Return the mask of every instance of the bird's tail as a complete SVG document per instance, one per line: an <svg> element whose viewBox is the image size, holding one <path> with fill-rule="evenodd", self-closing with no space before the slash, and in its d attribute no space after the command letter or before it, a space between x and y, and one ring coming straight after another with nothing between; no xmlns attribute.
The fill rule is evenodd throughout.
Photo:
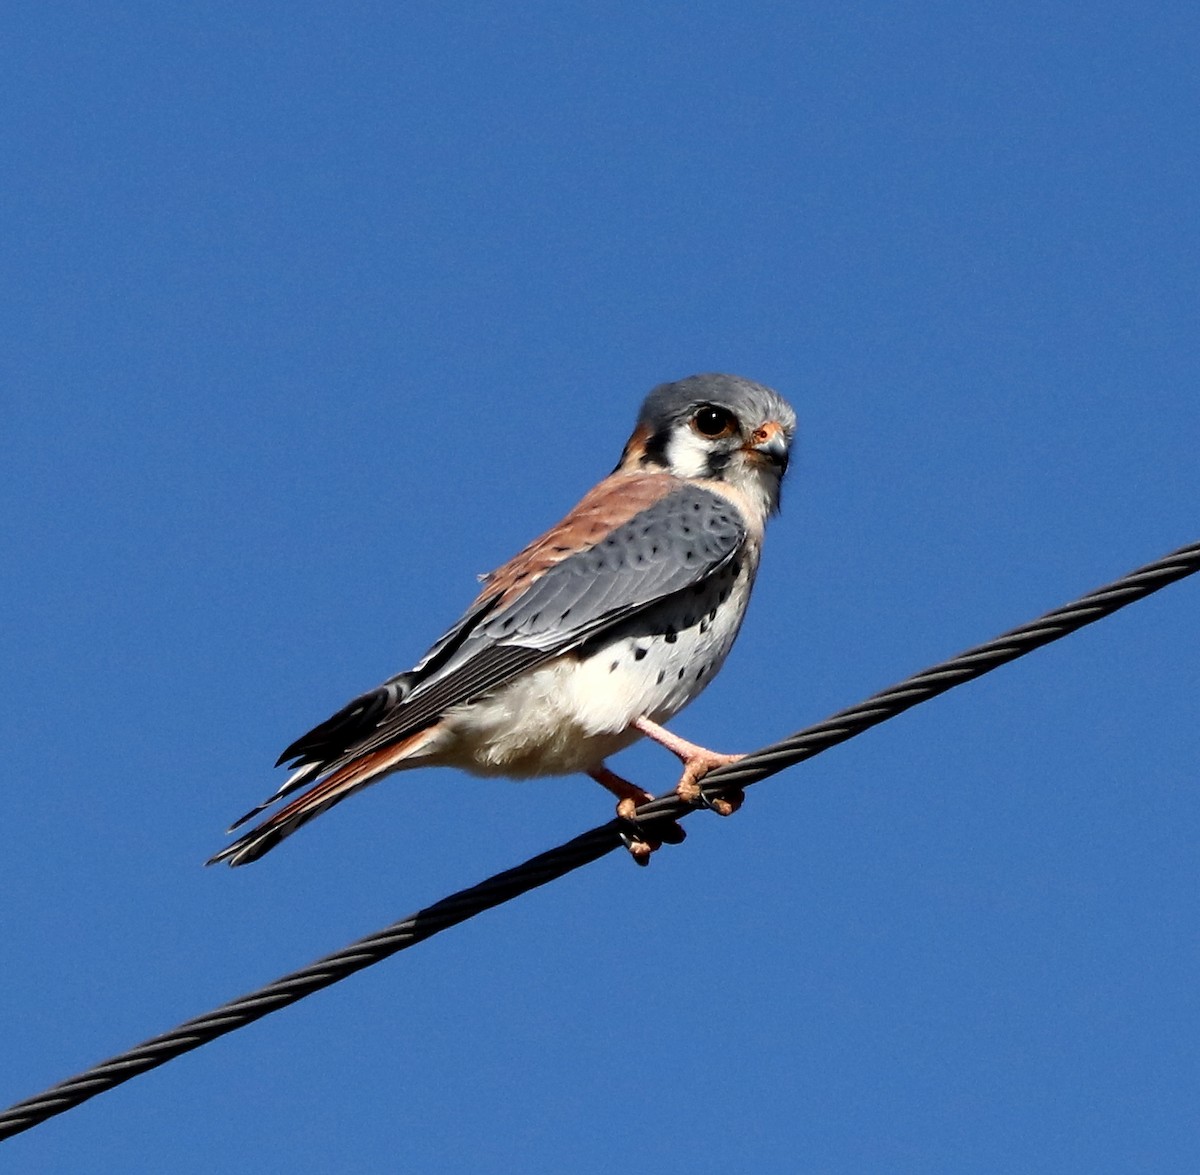
<svg viewBox="0 0 1200 1175"><path fill-rule="evenodd" d="M428 742L437 727L430 727L398 742L357 757L319 781L302 794L209 859L208 866L225 860L233 867L257 860L307 822L344 799L397 769ZM269 801L234 824L234 828L273 802ZM273 799L285 793L283 788Z"/></svg>

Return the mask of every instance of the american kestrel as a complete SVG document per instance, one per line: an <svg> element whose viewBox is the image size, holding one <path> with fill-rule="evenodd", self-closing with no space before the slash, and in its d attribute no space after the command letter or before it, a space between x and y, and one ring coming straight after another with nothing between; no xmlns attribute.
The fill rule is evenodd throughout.
<svg viewBox="0 0 1200 1175"><path fill-rule="evenodd" d="M695 698L719 670L740 628L758 566L766 520L776 510L797 419L791 406L772 389L739 377L706 373L656 387L648 396L615 470L592 489L564 519L491 574L467 611L412 668L362 695L290 745L278 759L293 772L273 796L237 821L230 832L289 795L300 794L211 858L237 866L257 859L315 816L394 771L446 765L480 775L523 778L585 772L618 797L617 814L627 821L650 793L610 772L603 761L644 735L664 745L685 763L677 792L694 803L701 797L697 781L712 767L735 760L681 739L661 726ZM625 844L641 864L658 845L631 823ZM741 800L713 804L728 815Z"/></svg>

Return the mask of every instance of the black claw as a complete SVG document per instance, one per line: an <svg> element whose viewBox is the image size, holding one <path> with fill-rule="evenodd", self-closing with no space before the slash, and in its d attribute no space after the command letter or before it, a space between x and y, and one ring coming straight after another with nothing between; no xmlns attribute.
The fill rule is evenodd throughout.
<svg viewBox="0 0 1200 1175"><path fill-rule="evenodd" d="M652 843L643 826L637 821L618 816L618 822L621 826L619 830L619 834L623 844L632 852L632 845L639 843Z"/></svg>
<svg viewBox="0 0 1200 1175"><path fill-rule="evenodd" d="M648 864L650 854L640 854L634 851L634 846L640 844L648 845L652 851L664 844L676 845L682 843L686 837L686 832L677 821L659 821L653 826L653 835L640 822L622 817L618 817L618 821L621 826L619 833L622 842L640 866Z"/></svg>
<svg viewBox="0 0 1200 1175"><path fill-rule="evenodd" d="M700 787L698 796L697 803L708 810L715 810L715 800L724 799L736 804L739 798L744 802L744 793L741 788L713 788L711 797L703 787Z"/></svg>
<svg viewBox="0 0 1200 1175"><path fill-rule="evenodd" d="M641 867L648 865L651 853L640 853L634 850L636 845L650 845L641 828L636 822L619 818L627 828L622 828L619 834L623 844L636 864Z"/></svg>

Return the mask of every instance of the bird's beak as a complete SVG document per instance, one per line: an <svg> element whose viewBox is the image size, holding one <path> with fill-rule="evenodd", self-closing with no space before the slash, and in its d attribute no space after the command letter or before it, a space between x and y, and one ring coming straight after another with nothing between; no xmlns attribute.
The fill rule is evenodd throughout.
<svg viewBox="0 0 1200 1175"><path fill-rule="evenodd" d="M744 449L750 456L768 462L776 467L781 475L786 470L788 462L788 439L783 427L778 421L768 421L754 431Z"/></svg>

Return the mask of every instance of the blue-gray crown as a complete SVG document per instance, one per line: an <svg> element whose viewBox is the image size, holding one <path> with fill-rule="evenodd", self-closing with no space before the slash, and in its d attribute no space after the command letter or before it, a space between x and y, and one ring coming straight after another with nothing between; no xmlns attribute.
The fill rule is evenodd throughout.
<svg viewBox="0 0 1200 1175"><path fill-rule="evenodd" d="M755 424L774 419L791 435L796 427L795 411L777 392L766 386L738 376L716 373L704 373L657 386L647 395L639 414L638 423L655 434L667 426L685 418L700 405L709 404L726 408L742 421Z"/></svg>

